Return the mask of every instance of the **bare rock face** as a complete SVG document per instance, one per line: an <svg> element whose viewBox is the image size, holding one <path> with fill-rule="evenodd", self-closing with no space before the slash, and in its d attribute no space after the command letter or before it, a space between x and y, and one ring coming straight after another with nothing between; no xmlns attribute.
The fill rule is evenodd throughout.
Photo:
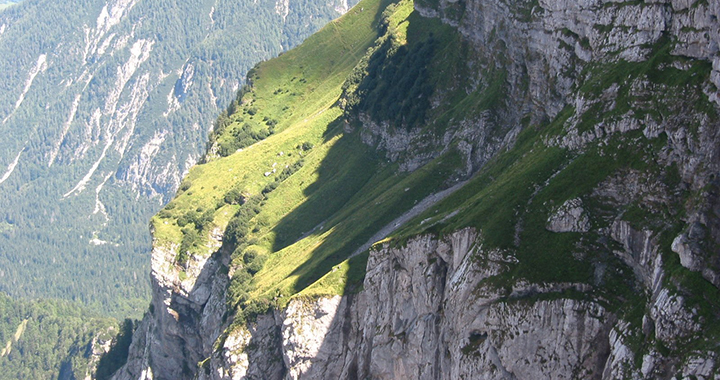
<svg viewBox="0 0 720 380"><path fill-rule="evenodd" d="M219 273L221 266L228 266L229 256L220 252L206 256L191 256L186 267L181 268L174 264L176 253L174 248L154 247L152 261L153 298L150 311L143 319L133 339L127 364L113 377L117 379L178 379L192 376L194 371L190 368L205 359L212 350L214 342L226 326L224 317L226 311L225 300L225 292L229 279L228 275Z"/></svg>
<svg viewBox="0 0 720 380"><path fill-rule="evenodd" d="M558 209L548 220L546 228L551 231L556 232L587 232L590 228L590 221L588 216L583 209L582 199L577 198L566 201L563 205L561 205Z"/></svg>
<svg viewBox="0 0 720 380"><path fill-rule="evenodd" d="M519 283L509 297L502 290L488 291L480 285L484 280L501 273L496 266L481 264L485 260L500 260L496 253L482 251L475 230L465 229L439 240L430 236L419 236L400 248L385 246L371 252L363 290L355 295L292 300L286 309L259 317L257 321L230 333L221 349L209 359L208 371L200 375L201 379L325 379L329 378L418 379L574 379L659 378L669 365L685 376L713 379L715 358L713 352L700 352L680 363L655 351L642 355L640 368L635 367L637 353L629 346L634 327L596 302L557 296L559 289ZM653 333L667 345L699 331L694 311L685 308L683 298L660 286L652 307L643 322L653 329ZM577 291L589 291L590 287L568 284Z"/></svg>
<svg viewBox="0 0 720 380"><path fill-rule="evenodd" d="M634 369L635 352L627 345L632 326L598 303L562 297L544 297L555 293L558 289L519 284L513 292L521 297L507 296L501 292L477 291L482 281L501 272L481 263L480 257L497 260L496 254L481 250L475 230L465 229L439 240L429 236L416 237L401 248L383 247L371 252L363 291L356 295L294 300L283 310L260 317L246 329L237 329L228 336L222 349L210 358L209 371L200 377L206 379L249 379L261 376L268 379L308 379L353 378L394 379L400 378L435 379L479 378L486 379L576 379L653 378L673 360L655 352L644 355L642 368ZM668 344L699 330L691 311L684 308L682 298L664 289L658 293L648 317L654 321L654 334ZM699 353L681 365L684 375L707 376L715 370L713 353ZM580 291L590 289L575 285Z"/></svg>
<svg viewBox="0 0 720 380"><path fill-rule="evenodd" d="M282 314L277 314L281 321L282 347L284 365L288 369L287 376L291 378L322 379L339 377L340 373L324 368L318 368L334 362L342 357L342 350L338 350L338 342L333 341L342 337L341 325L334 323L339 310L346 307L346 300L339 296L328 298L322 298L310 303L299 300L292 301Z"/></svg>
<svg viewBox="0 0 720 380"><path fill-rule="evenodd" d="M601 306L568 299L551 301L526 299L506 300L499 294L476 292L479 282L496 272L480 266L476 257L486 255L476 243L477 233L467 228L439 241L426 236L410 241L405 248L396 249L385 247L372 253L363 294L369 308L358 316L363 335L361 344L370 355L370 362L359 368L358 376L384 379L405 378L432 379L483 378L573 378L578 373L589 375L603 367L608 345L601 337L609 328L606 312Z"/></svg>
<svg viewBox="0 0 720 380"><path fill-rule="evenodd" d="M680 261L683 266L691 270L698 271L702 269L703 267L701 258L697 252L693 250L691 246L687 236L684 234L682 234L677 236L673 242L672 246L672 250L679 255Z"/></svg>

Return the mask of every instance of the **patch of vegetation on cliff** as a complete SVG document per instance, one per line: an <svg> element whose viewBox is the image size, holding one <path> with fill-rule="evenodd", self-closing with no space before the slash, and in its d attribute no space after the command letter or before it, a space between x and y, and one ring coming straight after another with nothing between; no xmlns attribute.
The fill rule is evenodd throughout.
<svg viewBox="0 0 720 380"><path fill-rule="evenodd" d="M599 121L613 122L630 115L640 121L649 118L659 123L674 116L679 98L684 98L688 104L692 104L694 109L714 120L718 117L717 112L703 91L702 86L707 83L712 69L712 64L704 60L696 60L670 55L676 43L667 37L662 37L652 48L647 60L636 62L631 62L621 59L615 62L594 63L586 67L582 74L585 78L576 89L594 104L581 117L577 127L580 133L592 130ZM692 121L691 131L696 132L698 121Z"/></svg>

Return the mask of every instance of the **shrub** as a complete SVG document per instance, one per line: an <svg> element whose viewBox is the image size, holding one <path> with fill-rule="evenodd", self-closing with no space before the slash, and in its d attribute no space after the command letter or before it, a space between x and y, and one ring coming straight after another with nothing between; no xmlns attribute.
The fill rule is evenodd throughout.
<svg viewBox="0 0 720 380"><path fill-rule="evenodd" d="M176 260L179 265L185 265L189 257L189 252L199 243L200 237L196 229L189 226L182 229L183 235L179 252Z"/></svg>
<svg viewBox="0 0 720 380"><path fill-rule="evenodd" d="M244 197L242 193L239 189L236 188L231 190L226 194L224 198L224 202L227 204L236 205L241 205L245 203L245 201Z"/></svg>
<svg viewBox="0 0 720 380"><path fill-rule="evenodd" d="M253 275L261 270L265 262L267 257L265 255L261 255L257 250L251 248L246 250L243 256L243 260L246 268L249 273Z"/></svg>
<svg viewBox="0 0 720 380"><path fill-rule="evenodd" d="M183 192L188 190L191 186L192 185L190 181L184 181L180 186L179 188L179 192Z"/></svg>

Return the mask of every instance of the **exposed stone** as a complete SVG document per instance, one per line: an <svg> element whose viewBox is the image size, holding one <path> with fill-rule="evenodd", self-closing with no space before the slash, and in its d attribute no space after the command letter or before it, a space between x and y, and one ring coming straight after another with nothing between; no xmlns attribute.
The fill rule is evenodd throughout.
<svg viewBox="0 0 720 380"><path fill-rule="evenodd" d="M686 362L682 369L682 373L683 379L691 379L693 375L695 378L705 380L716 379L720 376L717 372L716 367L715 353L710 352L695 356L696 355L691 356Z"/></svg>
<svg viewBox="0 0 720 380"><path fill-rule="evenodd" d="M655 323L655 336L662 341L669 347L674 347L677 341L699 331L701 327L698 321L696 310L689 311L685 306L685 301L683 296L671 294L668 289L663 289L657 297L650 311L650 315L653 319Z"/></svg>
<svg viewBox="0 0 720 380"><path fill-rule="evenodd" d="M553 232L588 232L590 229L590 221L588 216L583 207L582 199L578 198L574 198L567 201L556 210L549 218L546 227L549 230Z"/></svg>
<svg viewBox="0 0 720 380"><path fill-rule="evenodd" d="M693 271L697 271L702 269L702 263L701 258L696 255L692 250L688 242L687 236L684 234L679 234L674 240L671 247L673 251L679 255L680 261L683 266Z"/></svg>

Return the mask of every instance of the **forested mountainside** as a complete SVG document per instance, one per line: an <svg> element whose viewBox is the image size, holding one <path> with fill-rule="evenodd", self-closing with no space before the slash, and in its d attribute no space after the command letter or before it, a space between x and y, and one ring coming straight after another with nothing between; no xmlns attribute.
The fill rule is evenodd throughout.
<svg viewBox="0 0 720 380"><path fill-rule="evenodd" d="M96 373L99 379L108 379L103 374L116 369L123 358L127 356L127 349L133 326L129 319L122 327L122 333L116 321L99 315L84 308L80 304L57 300L13 300L0 293L0 365L0 379L14 380L21 379L83 379ZM119 336L119 343L112 343L115 336ZM124 355L119 355L121 346L124 346ZM108 351L112 352L102 359L103 354ZM122 344L123 336L127 342Z"/></svg>
<svg viewBox="0 0 720 380"><path fill-rule="evenodd" d="M619 379L717 378L720 374L720 119L719 1L698 0L619 1L505 0L446 1L442 0L365 0L291 51L251 69L246 87L212 133L206 157L185 176L177 196L150 221L153 235L151 307L134 334L127 363L113 376L117 379L365 379Z"/></svg>
<svg viewBox="0 0 720 380"><path fill-rule="evenodd" d="M140 315L139 310L146 307L149 289L147 283L149 239L146 221L174 194L182 176L204 151L208 135L218 115L236 95L248 69L257 62L279 54L348 9L347 0L318 1L140 0L93 0L73 1L27 0L0 12L0 198L0 290L15 296L69 298L90 304L119 316Z"/></svg>

